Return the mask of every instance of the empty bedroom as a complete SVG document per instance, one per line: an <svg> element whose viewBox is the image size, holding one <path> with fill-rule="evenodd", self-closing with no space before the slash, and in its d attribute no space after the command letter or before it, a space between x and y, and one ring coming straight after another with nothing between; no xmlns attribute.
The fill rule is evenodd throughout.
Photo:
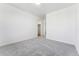
<svg viewBox="0 0 79 59"><path fill-rule="evenodd" d="M0 3L0 56L79 56L79 35L78 37L79 33L79 3Z"/></svg>

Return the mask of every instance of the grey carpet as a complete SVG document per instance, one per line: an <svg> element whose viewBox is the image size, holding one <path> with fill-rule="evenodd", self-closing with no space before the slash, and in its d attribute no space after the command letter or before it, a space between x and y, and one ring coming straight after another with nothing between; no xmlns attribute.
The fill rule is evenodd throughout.
<svg viewBox="0 0 79 59"><path fill-rule="evenodd" d="M63 43L56 41L45 39L31 39L27 40L20 42L12 44L7 45L0 47L0 56L78 56L78 54L75 47L72 45Z"/></svg>

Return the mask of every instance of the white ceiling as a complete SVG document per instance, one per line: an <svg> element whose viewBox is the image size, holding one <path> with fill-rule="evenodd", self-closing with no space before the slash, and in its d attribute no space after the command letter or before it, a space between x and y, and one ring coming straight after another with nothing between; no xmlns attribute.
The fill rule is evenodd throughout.
<svg viewBox="0 0 79 59"><path fill-rule="evenodd" d="M37 5L33 3L11 3L10 5L14 6L24 11L29 12L35 15L42 17L46 15L47 13L58 10L64 8L65 8L74 4L75 3L42 3L39 5Z"/></svg>

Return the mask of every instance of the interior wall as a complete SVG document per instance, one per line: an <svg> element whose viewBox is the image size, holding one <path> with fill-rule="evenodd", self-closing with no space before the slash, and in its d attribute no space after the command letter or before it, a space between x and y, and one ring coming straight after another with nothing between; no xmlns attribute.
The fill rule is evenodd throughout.
<svg viewBox="0 0 79 59"><path fill-rule="evenodd" d="M42 22L42 29L43 37L45 38L46 33L45 32L46 30L45 25L46 27L45 20L47 19L43 19Z"/></svg>
<svg viewBox="0 0 79 59"><path fill-rule="evenodd" d="M20 41L29 39L34 38L37 36L37 30L36 25L37 27L37 21L38 17L27 12L24 12L20 10L17 8L11 6L7 4L0 4L0 46L7 44L8 44Z"/></svg>
<svg viewBox="0 0 79 59"><path fill-rule="evenodd" d="M75 45L77 49L79 55L79 4L76 4L76 23L75 21L76 25L76 40Z"/></svg>
<svg viewBox="0 0 79 59"><path fill-rule="evenodd" d="M78 52L79 55L79 4L78 3L72 6L58 11L52 12L48 14L47 13L46 20L46 34L47 32L46 37L49 39L56 40L62 42L69 43L70 44L74 44Z"/></svg>
<svg viewBox="0 0 79 59"><path fill-rule="evenodd" d="M59 41L62 42L71 44L75 44L75 6L71 6L71 7L66 8L56 11L49 13L46 15L46 38L53 40Z"/></svg>

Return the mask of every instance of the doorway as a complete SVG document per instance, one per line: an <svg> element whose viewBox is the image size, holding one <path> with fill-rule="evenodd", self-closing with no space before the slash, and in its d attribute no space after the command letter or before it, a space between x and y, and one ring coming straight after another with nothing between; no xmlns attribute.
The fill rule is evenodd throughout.
<svg viewBox="0 0 79 59"><path fill-rule="evenodd" d="M43 38L47 37L46 36L46 21L45 23L46 20L45 19L41 19L41 21L39 18L37 25L37 37L40 38L38 37Z"/></svg>
<svg viewBox="0 0 79 59"><path fill-rule="evenodd" d="M41 24L38 24L38 37L41 37Z"/></svg>

